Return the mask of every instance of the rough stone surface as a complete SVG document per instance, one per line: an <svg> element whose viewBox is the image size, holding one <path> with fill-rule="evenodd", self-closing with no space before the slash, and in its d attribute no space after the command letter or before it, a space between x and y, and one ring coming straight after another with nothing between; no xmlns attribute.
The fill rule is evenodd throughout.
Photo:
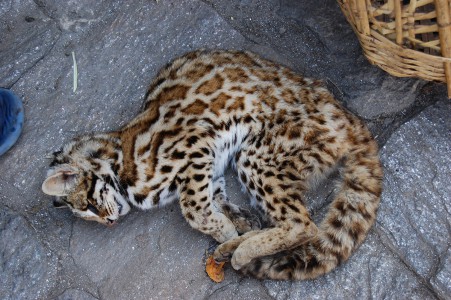
<svg viewBox="0 0 451 300"><path fill-rule="evenodd" d="M451 122L449 118L451 111L451 102L440 102L424 111L417 117L403 125L391 138L384 147L381 154L385 172L384 191L382 197L383 201L379 213L377 228L384 233L385 241L415 272L418 276L440 295L444 298L451 295L451 251L450 247L451 203L451 187L449 183L451 176Z"/></svg>
<svg viewBox="0 0 451 300"><path fill-rule="evenodd" d="M2 275L0 279L0 299L23 299L28 298L33 295L38 298L45 296L56 284L53 279L57 271L57 258L53 256L51 251L40 242L36 235L32 226L24 217L2 206L0 213L0 271Z"/></svg>
<svg viewBox="0 0 451 300"><path fill-rule="evenodd" d="M325 276L313 281L301 282L287 282L265 281L265 284L271 296L277 299L394 299L402 298L405 299L433 299L434 295L394 254L383 246L374 231L368 237L365 242L350 260L342 267Z"/></svg>
<svg viewBox="0 0 451 300"><path fill-rule="evenodd" d="M413 79L394 78L368 63L363 56L357 40L334 0L307 1L301 0L208 0L111 1L5 0L0 2L0 86L10 88L24 100L26 120L22 136L14 147L0 159L0 299L351 299L379 298L394 299L447 299L451 293L450 224L450 188L446 181L450 176L450 106L442 86ZM49 163L46 157L76 135L94 131L108 131L124 125L138 112L147 86L160 67L179 55L198 48L228 48L250 50L310 76L322 78L337 97L351 110L365 119L381 145L386 144L381 153L385 169L385 188L376 226L371 231L368 238L348 262L331 273L316 280L301 282L260 281L242 276L227 266L225 282L213 284L203 272L202 258L212 239L188 227L176 204L151 212L132 212L115 227L110 228L76 219L69 211L53 209L49 198L39 190ZM333 183L330 179L309 196L309 208L315 221L320 221L333 195ZM227 176L227 191L233 202L246 203L234 177L230 172ZM72 52L76 55L78 67L78 89L73 93Z"/></svg>
<svg viewBox="0 0 451 300"><path fill-rule="evenodd" d="M0 86L5 87L9 87L18 81L20 77L30 70L42 59L47 56L60 36L59 30L55 23L49 24L48 20L44 13L38 9L38 5L34 2L30 0L28 1L2 1L0 4L0 30L3 34L0 38L0 72L2 76L0 79Z"/></svg>

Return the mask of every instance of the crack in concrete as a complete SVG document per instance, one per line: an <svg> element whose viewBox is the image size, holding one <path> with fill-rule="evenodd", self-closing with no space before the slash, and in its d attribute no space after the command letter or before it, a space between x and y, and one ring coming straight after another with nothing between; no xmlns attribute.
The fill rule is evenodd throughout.
<svg viewBox="0 0 451 300"><path fill-rule="evenodd" d="M7 86L8 89L12 89L16 83L32 70L33 68L37 66L37 64L41 62L44 58L50 54L50 53L54 48L57 43L61 38L61 36L63 35L59 34L50 47L45 51L43 55L38 58L34 63L23 71L17 78L17 79Z"/></svg>
<svg viewBox="0 0 451 300"><path fill-rule="evenodd" d="M32 0L40 11L48 18L54 21L58 29L62 32L62 31L61 27L60 27L57 19L51 15L51 14L46 8L46 4L41 0Z"/></svg>
<svg viewBox="0 0 451 300"><path fill-rule="evenodd" d="M91 292L83 290L93 296L94 298L99 299L101 294L99 285L94 282L86 273L85 269L79 265L77 263L71 252L71 242L73 238L74 234L75 221L71 222L71 226L70 235L68 241L67 254L69 258L77 269L75 273L81 273L81 277L82 277L86 278L89 284L93 286L97 289L97 294L96 296L91 293ZM75 289L74 285L70 285L68 289L72 288Z"/></svg>
<svg viewBox="0 0 451 300"><path fill-rule="evenodd" d="M45 9L45 4L41 2L43 1L37 0L33 0L33 1L38 9L48 18L53 21L55 25L59 32L58 36L57 37L51 45L45 52L42 56L37 59L32 65L24 70L13 82L6 86L6 88L11 89L15 86L14 85L28 73L53 50L54 47L61 38L62 34L62 30L60 26L60 25L55 18L50 15Z"/></svg>
<svg viewBox="0 0 451 300"><path fill-rule="evenodd" d="M251 37L247 35L244 35L240 29L235 25L231 21L235 19L229 19L225 17L218 11L213 2L212 2L208 0L200 0L200 2L202 2L206 5L210 7L220 19L221 19L228 25L245 39L245 40L250 42L256 45L261 45L261 43Z"/></svg>
<svg viewBox="0 0 451 300"><path fill-rule="evenodd" d="M243 34L242 31L237 28L238 27L231 22L231 21L232 20L225 17L221 14L219 12L211 1L207 0L201 0L199 1L210 7L218 17L222 20L228 25L242 37L244 38L244 40L256 45L261 45L261 43L249 36Z"/></svg>
<svg viewBox="0 0 451 300"><path fill-rule="evenodd" d="M426 240L425 241L424 235L419 231L418 226L414 223L416 222L412 222L412 219L416 219L414 218L416 217L411 215L411 210L406 210L407 215L408 214L407 218L407 222L419 239L422 242L426 245L430 247L427 247L433 252L433 256L437 258L439 262L432 264L431 268L428 273L425 277L429 280L435 276L436 276L440 265L440 261L441 257L440 255L434 247L432 247L432 243L431 243Z"/></svg>
<svg viewBox="0 0 451 300"><path fill-rule="evenodd" d="M38 243L43 247L43 251L46 257L48 257L48 253L52 254L56 252L52 248L49 242L44 238L42 236L33 224L31 220L28 216L29 215L19 212L5 204L3 206L7 208L15 214L23 219L26 225L34 231L34 235ZM58 285L58 281L51 281L53 284L53 286L48 288L47 295L48 297L52 293L53 289ZM59 270L58 266L60 265L60 259L58 256L55 264L56 268L55 277L58 278ZM51 259L49 258L48 262L52 267L49 266L49 270L53 268L53 264ZM4 261L8 261L11 257L3 257ZM25 239L22 243L28 243ZM49 271L46 272L49 273Z"/></svg>
<svg viewBox="0 0 451 300"><path fill-rule="evenodd" d="M374 226L373 229L377 235L379 241L385 248L391 252L393 256L399 259L399 260L418 280L420 282L425 286L427 290L429 290L436 299L442 299L435 290L432 285L421 276L405 259L403 255L399 252L397 248L390 240L386 235L391 235L394 241L395 239L392 235L390 231L387 232L383 226L383 225L376 221L377 225L378 226Z"/></svg>
<svg viewBox="0 0 451 300"><path fill-rule="evenodd" d="M79 289L71 287L64 289L63 290L63 291L54 297L56 298L60 297L69 290L75 290L79 291ZM82 291L88 294L95 299L102 299L97 296L86 290L82 289L81 291Z"/></svg>
<svg viewBox="0 0 451 300"><path fill-rule="evenodd" d="M371 257L368 261L367 265L368 281L369 298L370 299L374 299L373 295L371 281L372 283L372 275L370 263L371 261Z"/></svg>
<svg viewBox="0 0 451 300"><path fill-rule="evenodd" d="M445 201L446 196L437 188L435 183L440 173L434 162L429 159L428 160L428 164L432 169L432 177L429 181L428 187L436 194L441 196L439 198L441 205L442 203L442 209L444 209L449 216L451 214L450 213L446 204ZM449 233L450 232L451 232L450 222L447 222L446 225Z"/></svg>
<svg viewBox="0 0 451 300"><path fill-rule="evenodd" d="M238 283L236 282L230 282L225 285L218 288L212 291L211 293L204 297L205 300L209 299L214 295L217 293L227 289L227 287L231 286L232 285Z"/></svg>

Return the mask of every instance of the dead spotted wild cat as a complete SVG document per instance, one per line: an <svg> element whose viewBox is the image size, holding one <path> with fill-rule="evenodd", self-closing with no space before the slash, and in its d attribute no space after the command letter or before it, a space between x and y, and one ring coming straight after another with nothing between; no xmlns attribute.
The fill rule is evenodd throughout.
<svg viewBox="0 0 451 300"><path fill-rule="evenodd" d="M77 137L55 154L48 176L41 189L47 194L56 196L55 205L67 205L76 216L106 224L113 224L133 206L143 209L148 209L178 200L184 217L193 228L211 236L222 244L215 250L214 257L217 261L231 260L233 268L260 278L285 279L304 279L313 278L328 272L348 258L364 239L375 219L380 197L382 172L378 156L377 145L362 122L344 109L319 82L298 75L286 68L247 52L227 51L195 51L175 60L161 71L148 89L144 110L126 126L114 132ZM337 188L337 193L322 223L316 226L305 207L304 195L313 183L326 176L339 162L342 166L342 180ZM223 173L230 160L243 187L249 194L252 202L266 217L270 224L268 228L258 229L249 222L244 211L226 200Z"/></svg>

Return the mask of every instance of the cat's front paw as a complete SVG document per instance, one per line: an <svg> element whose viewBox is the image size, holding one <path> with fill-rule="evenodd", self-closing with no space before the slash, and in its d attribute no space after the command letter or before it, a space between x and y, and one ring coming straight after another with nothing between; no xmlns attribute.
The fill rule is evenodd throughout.
<svg viewBox="0 0 451 300"><path fill-rule="evenodd" d="M230 261L231 257L232 259L233 252L224 252L217 248L213 254L213 257L216 262L225 262Z"/></svg>

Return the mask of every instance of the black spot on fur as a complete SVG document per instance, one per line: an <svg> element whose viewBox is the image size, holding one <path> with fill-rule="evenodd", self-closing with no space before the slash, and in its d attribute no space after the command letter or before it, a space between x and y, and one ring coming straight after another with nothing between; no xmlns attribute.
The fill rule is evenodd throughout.
<svg viewBox="0 0 451 300"><path fill-rule="evenodd" d="M279 187L283 190L287 190L292 187L291 186L290 184L280 184Z"/></svg>
<svg viewBox="0 0 451 300"><path fill-rule="evenodd" d="M166 165L164 166L160 169L161 173L170 173L172 171L173 167L172 166L168 166Z"/></svg>
<svg viewBox="0 0 451 300"><path fill-rule="evenodd" d="M198 191L201 192L207 188L209 184L208 183L204 185L199 188Z"/></svg>
<svg viewBox="0 0 451 300"><path fill-rule="evenodd" d="M292 210L298 213L301 211L294 205L292 204L287 204L288 207Z"/></svg>
<svg viewBox="0 0 451 300"><path fill-rule="evenodd" d="M191 166L195 169L201 170L202 169L207 165L204 164L194 164Z"/></svg>
<svg viewBox="0 0 451 300"><path fill-rule="evenodd" d="M247 177L243 171L241 174L240 172L240 177L241 181L245 184L247 183Z"/></svg>
<svg viewBox="0 0 451 300"><path fill-rule="evenodd" d="M286 172L287 175L290 180L294 181L298 181L301 179L298 177L294 174L290 172Z"/></svg>
<svg viewBox="0 0 451 300"><path fill-rule="evenodd" d="M264 173L264 176L267 177L272 177L276 175L271 171L268 171Z"/></svg>
<svg viewBox="0 0 451 300"><path fill-rule="evenodd" d="M193 176L194 180L196 180L198 182L202 181L205 177L205 175L203 174L196 174Z"/></svg>
<svg viewBox="0 0 451 300"><path fill-rule="evenodd" d="M150 191L151 189L152 191L158 189L159 188L161 184L159 183L157 184L156 184L150 187Z"/></svg>
<svg viewBox="0 0 451 300"><path fill-rule="evenodd" d="M135 201L139 204L143 203L147 195L139 194L135 194L134 197Z"/></svg>
<svg viewBox="0 0 451 300"><path fill-rule="evenodd" d="M187 141L187 147L191 147L192 145L196 144L199 139L200 138L196 136L192 136L188 138Z"/></svg>
<svg viewBox="0 0 451 300"><path fill-rule="evenodd" d="M203 154L199 152L194 152L189 156L191 159L196 158L202 158L203 156Z"/></svg>
<svg viewBox="0 0 451 300"><path fill-rule="evenodd" d="M352 240L357 241L362 234L363 236L364 231L362 227L358 226L353 226L348 232L349 235L351 236Z"/></svg>
<svg viewBox="0 0 451 300"><path fill-rule="evenodd" d="M323 164L324 162L320 155L317 153L311 153L310 156L311 156L317 160L319 164Z"/></svg>
<svg viewBox="0 0 451 300"><path fill-rule="evenodd" d="M253 190L255 190L255 185L253 181L251 179L249 182L249 188Z"/></svg>
<svg viewBox="0 0 451 300"><path fill-rule="evenodd" d="M156 195L154 196L153 200L153 204L156 205L159 203L160 199L160 194L162 193L163 189L159 191L158 191Z"/></svg>
<svg viewBox="0 0 451 300"><path fill-rule="evenodd" d="M207 155L211 154L210 153L209 149L205 147L202 147L200 150Z"/></svg>
<svg viewBox="0 0 451 300"><path fill-rule="evenodd" d="M329 239L329 241L333 243L335 246L340 247L341 247L342 243L339 238L338 238L334 235L332 233L328 233L326 234Z"/></svg>
<svg viewBox="0 0 451 300"><path fill-rule="evenodd" d="M257 258L253 262L253 272L258 273L259 273L261 268L263 264L261 260Z"/></svg>
<svg viewBox="0 0 451 300"><path fill-rule="evenodd" d="M177 189L177 185L176 180L173 180L168 189L170 191L168 192L173 192Z"/></svg>
<svg viewBox="0 0 451 300"><path fill-rule="evenodd" d="M289 193L288 196L289 197L294 200L296 201L300 201L303 202L301 195L296 193Z"/></svg>
<svg viewBox="0 0 451 300"><path fill-rule="evenodd" d="M343 223L339 220L337 219L335 219L330 222L330 223L335 229L339 229L343 227Z"/></svg>
<svg viewBox="0 0 451 300"><path fill-rule="evenodd" d="M269 210L274 211L275 211L274 205L273 207L268 201L266 204L266 205Z"/></svg>
<svg viewBox="0 0 451 300"><path fill-rule="evenodd" d="M247 168L248 167L252 164L249 162L251 161L247 160L243 163L243 166Z"/></svg>
<svg viewBox="0 0 451 300"><path fill-rule="evenodd" d="M180 152L176 150L172 153L171 158L174 159L181 159L185 158L186 153L184 151L180 151Z"/></svg>
<svg viewBox="0 0 451 300"><path fill-rule="evenodd" d="M219 186L214 192L214 195L220 194L222 190L221 189Z"/></svg>
<svg viewBox="0 0 451 300"><path fill-rule="evenodd" d="M305 268L306 270L310 271L318 266L319 264L318 260L314 256L306 263Z"/></svg>
<svg viewBox="0 0 451 300"><path fill-rule="evenodd" d="M286 272L289 270L293 270L295 269L297 264L295 260L291 257L285 257L284 262L279 264L275 267L275 270L278 272Z"/></svg>
<svg viewBox="0 0 451 300"><path fill-rule="evenodd" d="M243 119L244 123L249 123L255 120L249 115L248 115Z"/></svg>
<svg viewBox="0 0 451 300"><path fill-rule="evenodd" d="M193 162L189 162L179 170L179 174L183 174L186 170L192 163ZM189 180L189 178L186 178L185 181L186 183L186 180Z"/></svg>
<svg viewBox="0 0 451 300"><path fill-rule="evenodd" d="M96 159L101 158L101 156L105 153L103 149L98 149L100 150L95 151L90 154L91 157Z"/></svg>
<svg viewBox="0 0 451 300"><path fill-rule="evenodd" d="M269 185L265 185L264 188L265 192L269 194L273 194L273 190L271 186Z"/></svg>
<svg viewBox="0 0 451 300"><path fill-rule="evenodd" d="M356 183L356 181L352 180L346 180L345 183L347 186L356 191L360 192L364 190L363 188Z"/></svg>

